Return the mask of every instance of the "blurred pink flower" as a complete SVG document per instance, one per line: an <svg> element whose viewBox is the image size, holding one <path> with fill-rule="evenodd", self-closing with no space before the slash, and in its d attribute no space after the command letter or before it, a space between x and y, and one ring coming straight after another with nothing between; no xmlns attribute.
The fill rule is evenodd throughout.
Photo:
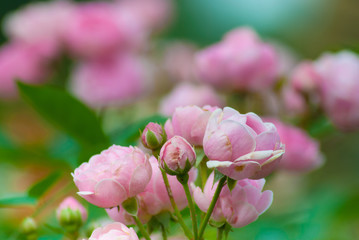
<svg viewBox="0 0 359 240"><path fill-rule="evenodd" d="M285 109L289 114L294 115L303 114L307 109L306 102L303 95L298 91L296 90L289 84L290 85L286 86L282 89L282 94L281 92L283 102Z"/></svg>
<svg viewBox="0 0 359 240"><path fill-rule="evenodd" d="M165 115L172 115L177 107L180 107L192 105L196 105L202 107L206 105L222 107L223 105L222 101L215 91L210 87L206 85L197 86L190 84L184 83L176 86L172 91L172 92L162 99L160 106L160 112Z"/></svg>
<svg viewBox="0 0 359 240"><path fill-rule="evenodd" d="M151 166L146 155L139 149L135 147L124 147L113 145L108 149L101 152L101 154L95 155L88 162L84 163L74 171L73 175L74 181L79 190L78 194L91 203L97 206L105 208L109 208L119 206L124 200L135 196L143 191L151 178Z"/></svg>
<svg viewBox="0 0 359 240"><path fill-rule="evenodd" d="M205 106L202 108L195 106L187 106L185 107L178 107L175 111L172 116L172 120L167 120L165 127L168 139L169 139L175 135L178 135L183 137L189 142L194 145L199 146L203 146L203 139L209 117L210 117L212 112L218 108L216 107Z"/></svg>
<svg viewBox="0 0 359 240"><path fill-rule="evenodd" d="M88 58L96 58L110 55L120 49L126 49L132 46L137 46L138 42L142 40L143 34L142 36L143 30L139 28L135 18L129 18L126 13L119 10L116 4L113 3L97 2L89 3L78 4L75 10L70 17L69 23L64 32L63 37L67 47L76 55Z"/></svg>
<svg viewBox="0 0 359 240"><path fill-rule="evenodd" d="M60 214L63 209L70 208L70 209L75 211L77 210L81 213L82 221L83 222L85 222L87 219L87 212L85 208L74 198L70 196L63 200L59 206L56 211L57 217L59 220L60 218Z"/></svg>
<svg viewBox="0 0 359 240"><path fill-rule="evenodd" d="M174 136L165 143L162 147L160 152L159 161L161 168L165 170L168 173L172 175L176 175L188 172L195 163L196 161L196 155L195 151L193 147L187 140L180 136Z"/></svg>
<svg viewBox="0 0 359 240"><path fill-rule="evenodd" d="M276 127L282 142L285 146L286 151L285 152L280 163L279 168L290 171L297 172L305 172L310 171L319 167L323 164L324 159L319 149L319 143L306 134L304 131L296 127L284 124L278 120L269 118L264 120L273 123Z"/></svg>
<svg viewBox="0 0 359 240"><path fill-rule="evenodd" d="M112 240L116 239L127 240L137 240L139 239L135 231L131 228L126 227L124 224L120 223L116 222L118 223L112 223L100 228L95 229L91 235L89 239L90 240Z"/></svg>
<svg viewBox="0 0 359 240"><path fill-rule="evenodd" d="M139 59L134 56L128 55L122 55L110 58L94 60L80 63L75 69L72 75L72 80L71 87L75 95L88 104L94 107L103 107L111 105L120 105L133 100L141 94L145 88L145 80L148 78L145 75L145 66Z"/></svg>
<svg viewBox="0 0 359 240"><path fill-rule="evenodd" d="M46 65L45 67L46 60L41 53L41 49L37 46L28 45L16 42L12 42L0 48L0 98L13 98L17 96L17 92L15 80L19 80L28 83L40 83L43 81L46 74Z"/></svg>
<svg viewBox="0 0 359 240"><path fill-rule="evenodd" d="M62 43L61 42L62 35L64 28L70 26L69 18L74 7L74 5L67 1L51 1L53 2L39 3L32 3L12 14L5 20L5 31L10 37L13 40L27 44L41 45L41 47L47 57L54 57L54 55L58 54Z"/></svg>
<svg viewBox="0 0 359 240"><path fill-rule="evenodd" d="M312 62L307 61L301 63L295 67L291 74L290 79L290 83L296 91L309 92L315 90L317 82L319 77L315 70L314 66L313 66Z"/></svg>
<svg viewBox="0 0 359 240"><path fill-rule="evenodd" d="M278 80L279 66L279 62L278 57L274 49L271 45L262 42L254 31L248 28L238 28L228 33L221 42L211 46L201 51L197 54L196 61L199 73L202 80L217 87L228 89L256 91L270 87Z"/></svg>
<svg viewBox="0 0 359 240"><path fill-rule="evenodd" d="M325 54L313 63L317 74L319 75L318 84L318 90L320 94L320 100L323 107L329 117L338 128L345 130L359 129L359 93L358 95L359 87L359 56L349 51L343 51L336 54Z"/></svg>
<svg viewBox="0 0 359 240"><path fill-rule="evenodd" d="M152 176L150 181L143 192L137 195L140 204L139 213L139 217L142 223L146 223L151 217L156 215L164 211L168 211L173 212L173 211L162 176L157 159L153 156L149 159L152 169ZM184 191L182 186L177 179L176 176L167 175L174 199L180 211L187 206L187 199ZM105 209L109 215L114 221L118 221L128 225L134 223L132 217L128 214L121 208L119 213L117 207L112 209ZM197 176L197 169L192 169L189 173L189 183L193 183Z"/></svg>
<svg viewBox="0 0 359 240"><path fill-rule="evenodd" d="M245 226L258 219L259 214L260 215L268 209L272 203L273 195L272 191L267 190L262 192L263 187L265 183L265 179L256 180L244 179L238 181L232 191L230 191L227 185L222 189L216 205L211 216L214 221L220 223L224 223L226 222L233 227L238 228ZM195 188L193 192L194 199L199 208L206 213L208 209L217 187L218 183L213 184L214 176L213 172L209 177L206 183L203 191L198 187Z"/></svg>
<svg viewBox="0 0 359 240"><path fill-rule="evenodd" d="M167 72L172 80L184 82L190 82L199 81L196 73L195 58L195 54L196 48L192 45L188 43L182 42L177 42L168 46L165 50L163 62L164 67Z"/></svg>
<svg viewBox="0 0 359 240"><path fill-rule="evenodd" d="M237 181L245 178L257 179L265 177L271 173L277 166L284 152L284 147L280 141L279 135L275 127L272 123L263 122L262 119L253 113L242 114L231 108L227 107L223 109L218 109L214 111L209 119L203 142L203 148L206 155L209 159L206 165L210 168L216 168L222 173Z"/></svg>

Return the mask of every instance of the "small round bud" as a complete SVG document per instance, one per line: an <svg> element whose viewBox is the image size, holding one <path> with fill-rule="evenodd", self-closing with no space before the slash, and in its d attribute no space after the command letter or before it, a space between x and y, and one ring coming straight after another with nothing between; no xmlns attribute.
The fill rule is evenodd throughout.
<svg viewBox="0 0 359 240"><path fill-rule="evenodd" d="M160 148L166 140L166 136L165 131L164 131L162 126L156 123L150 122L145 128L141 136L141 139L143 144L146 148L154 150Z"/></svg>
<svg viewBox="0 0 359 240"><path fill-rule="evenodd" d="M71 197L67 197L60 205L57 210L57 217L60 224L62 226L68 231L71 232L78 230L86 220L87 218L87 212L85 209L75 198Z"/></svg>
<svg viewBox="0 0 359 240"><path fill-rule="evenodd" d="M37 228L38 228L36 223L33 218L29 217L28 217L24 219L21 225L21 226L20 230L22 234L26 236L26 239L36 239L37 232Z"/></svg>
<svg viewBox="0 0 359 240"><path fill-rule="evenodd" d="M169 140L165 143L161 149L160 154L160 165L168 174L173 175L182 175L188 172L195 163L196 159L196 154L194 149L188 141L182 137L178 136L175 136Z"/></svg>

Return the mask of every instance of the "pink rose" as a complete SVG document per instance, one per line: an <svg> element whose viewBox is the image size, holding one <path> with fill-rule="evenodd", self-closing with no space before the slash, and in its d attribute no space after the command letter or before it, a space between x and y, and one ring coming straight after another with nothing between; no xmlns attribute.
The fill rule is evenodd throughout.
<svg viewBox="0 0 359 240"><path fill-rule="evenodd" d="M285 146L286 151L282 158L281 162L279 167L285 170L297 172L305 172L310 171L319 167L323 164L324 159L319 149L319 143L306 134L304 131L296 127L284 124L278 120L274 119L266 119L266 121L271 122L275 125L279 134L280 138L282 142Z"/></svg>
<svg viewBox="0 0 359 240"><path fill-rule="evenodd" d="M263 187L265 183L265 179L256 180L244 179L238 181L232 191L230 191L227 184L222 190L211 216L213 221L220 223L224 223L226 222L233 227L238 228L245 226L255 221L258 217L260 215L268 209L272 203L273 195L272 191L267 190L262 192ZM206 183L203 191L198 187L195 188L193 192L194 199L199 208L206 213L208 209L218 184L218 182L213 185L214 173L212 173L209 177Z"/></svg>
<svg viewBox="0 0 359 240"><path fill-rule="evenodd" d="M126 103L140 96L145 88L145 72L144 65L136 57L129 55L123 55L121 56L117 56L107 59L101 59L80 63L75 69L73 73L71 86L75 95L88 104L94 107L102 107L112 105L118 105Z"/></svg>
<svg viewBox="0 0 359 240"><path fill-rule="evenodd" d="M41 83L44 79L45 74L46 76L45 59L40 52L38 47L19 43L18 42L14 42L0 47L0 98L14 98L17 94L17 90L15 81L18 80L28 83Z"/></svg>
<svg viewBox="0 0 359 240"><path fill-rule="evenodd" d="M180 107L176 108L171 120L167 120L165 126L165 130L167 134L168 139L174 136L174 135L178 135L183 137L189 142L194 145L199 146L203 146L203 139L207 124L209 118L214 110L218 108L214 107L206 106L202 108L195 106L187 106L185 107Z"/></svg>
<svg viewBox="0 0 359 240"><path fill-rule="evenodd" d="M307 93L312 91L315 90L317 82L319 77L314 68L312 63L308 61L307 62L303 62L296 66L291 74L290 79L290 83L293 87L295 90L303 92L307 92Z"/></svg>
<svg viewBox="0 0 359 240"><path fill-rule="evenodd" d="M165 185L163 181L162 175L156 158L152 156L149 160L152 168L152 176L150 181L143 192L137 195L140 205L139 212L139 216L140 220L144 223L148 222L151 217L156 215L164 211L168 211L173 212L172 206L169 199ZM180 211L187 206L187 199L184 191L182 186L177 179L176 176L167 175L174 199ZM130 224L134 224L132 217L128 214L121 208L119 213L117 208L110 209L105 209L109 215L114 221L118 221L123 223L127 225ZM189 173L189 183L193 183L197 176L197 169L192 169Z"/></svg>
<svg viewBox="0 0 359 240"><path fill-rule="evenodd" d="M320 94L320 101L325 111L336 126L343 130L359 129L359 93L358 95L359 87L359 56L349 51L343 51L336 54L325 54L318 60L313 63L317 74L319 75L318 86L318 90Z"/></svg>
<svg viewBox="0 0 359 240"><path fill-rule="evenodd" d="M216 167L219 171L233 179L238 180L246 178L257 179L265 177L271 173L277 166L284 152L284 147L280 141L279 135L275 127L272 123L263 122L260 117L253 113L242 114L231 108L227 107L222 110L218 109L214 111L209 119L203 142L203 148L206 155L210 161L206 163L209 168Z"/></svg>
<svg viewBox="0 0 359 240"><path fill-rule="evenodd" d="M81 215L82 221L83 222L85 222L87 219L87 213L86 209L74 198L72 197L68 197L64 199L56 210L57 218L60 219L60 215L62 210L68 208L74 211L79 211Z"/></svg>
<svg viewBox="0 0 359 240"><path fill-rule="evenodd" d="M131 18L128 18L126 14L122 13L114 3L96 2L88 3L78 4L75 10L70 17L69 23L67 26L63 34L64 41L69 49L71 51L76 55L87 58L96 58L111 55L119 49L125 49L137 43L142 36L138 33L142 31L142 29L138 29L135 19Z"/></svg>
<svg viewBox="0 0 359 240"><path fill-rule="evenodd" d="M133 229L134 228L127 228L124 224L120 223L112 223L103 227L95 229L91 235L89 239L90 240L112 240L116 239L127 240L137 240L139 239L136 233Z"/></svg>
<svg viewBox="0 0 359 240"><path fill-rule="evenodd" d="M303 114L307 109L306 101L305 101L304 97L300 92L293 88L293 86L289 85L283 88L281 93L283 102L286 111L292 115Z"/></svg>
<svg viewBox="0 0 359 240"><path fill-rule="evenodd" d="M95 155L88 162L84 163L74 171L73 175L74 181L79 190L78 194L91 203L99 207L108 208L119 206L124 200L135 196L143 191L150 180L151 176L151 166L146 155L139 149L135 147L124 147L113 145L108 149L101 152L101 154Z"/></svg>
<svg viewBox="0 0 359 240"><path fill-rule="evenodd" d="M160 112L165 115L172 115L177 107L182 107L192 105L196 105L200 107L207 105L216 106L220 107L223 106L221 98L217 94L211 87L205 85L199 86L184 83L176 86L169 95L168 95L162 99L160 107Z"/></svg>
<svg viewBox="0 0 359 240"><path fill-rule="evenodd" d="M276 82L279 72L279 60L274 48L270 45L262 42L254 31L248 28L238 28L227 34L222 41L203 50L198 53L196 59L197 67L200 75L205 82L221 88L230 89L256 91L270 87Z"/></svg>
<svg viewBox="0 0 359 240"><path fill-rule="evenodd" d="M162 147L160 153L159 159L162 170L163 168L168 174L173 175L184 174L188 172L195 163L196 161L196 154L194 149L190 143L187 140L180 136L174 136L165 143Z"/></svg>

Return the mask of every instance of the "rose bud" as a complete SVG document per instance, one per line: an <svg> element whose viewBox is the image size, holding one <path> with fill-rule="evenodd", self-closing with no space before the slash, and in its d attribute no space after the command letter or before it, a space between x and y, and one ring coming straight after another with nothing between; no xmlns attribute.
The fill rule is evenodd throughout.
<svg viewBox="0 0 359 240"><path fill-rule="evenodd" d="M165 170L167 174L174 175L180 175L188 173L188 172L195 163L196 159L196 154L194 149L188 141L182 137L178 136L174 136L165 143L162 147L160 153L160 162L161 168Z"/></svg>
<svg viewBox="0 0 359 240"><path fill-rule="evenodd" d="M29 217L26 217L21 224L20 229L21 233L27 237L25 238L31 240L33 239L37 239L37 233L38 227L36 223L33 218Z"/></svg>
<svg viewBox="0 0 359 240"><path fill-rule="evenodd" d="M68 198L64 199L58 208L56 214L57 212L57 218L61 225L67 229L71 231L75 231L86 221L87 217L87 212L86 210L75 198L71 197L66 197Z"/></svg>
<svg viewBox="0 0 359 240"><path fill-rule="evenodd" d="M209 117L211 116L211 114L217 107L204 106L203 108L196 106L188 106L184 107L177 107L172 117L172 120L168 120L165 125L165 129L167 134L167 137L170 138L175 135L180 136L184 138L190 143L196 146L203 146L203 139Z"/></svg>
<svg viewBox="0 0 359 240"><path fill-rule="evenodd" d="M91 236L90 236L89 240L111 240L115 239L128 240L137 240L139 239L135 231L131 228L126 227L124 224L116 222L117 223L112 223L100 228L95 229Z"/></svg>
<svg viewBox="0 0 359 240"><path fill-rule="evenodd" d="M146 148L154 150L157 149L163 145L166 140L166 134L162 126L156 123L150 122L145 128L141 136L141 139L142 143Z"/></svg>
<svg viewBox="0 0 359 240"><path fill-rule="evenodd" d="M257 180L243 179L244 180L239 180L231 191L230 190L227 185L223 188L211 216L213 224L222 225L226 222L233 227L238 228L245 226L254 221L264 212L270 207L273 197L272 191L267 190L262 192L265 183L264 179ZM209 177L206 183L203 191L198 187L195 188L193 192L194 199L199 208L206 213L208 209L217 187L218 183L213 184L214 176L213 172Z"/></svg>
<svg viewBox="0 0 359 240"><path fill-rule="evenodd" d="M124 147L113 145L108 149L103 151L99 154L92 157L88 162L84 163L74 171L73 175L74 181L79 190L78 194L89 202L97 206L105 208L117 207L124 201L135 196L143 191L150 180L152 171L151 170L151 166L148 160L148 156L136 147Z"/></svg>
<svg viewBox="0 0 359 240"><path fill-rule="evenodd" d="M203 142L203 148L206 155L209 159L206 165L210 168L217 168L223 174L228 176L233 179L238 180L247 178L254 179L262 178L268 176L278 165L280 159L284 152L284 147L280 140L279 135L275 127L272 123L266 123L254 113L241 114L232 108L227 107L223 109L218 109L214 111L209 119Z"/></svg>
<svg viewBox="0 0 359 240"><path fill-rule="evenodd" d="M277 129L281 139L282 143L285 144L286 151L281 160L279 167L281 169L294 172L306 172L310 171L319 167L323 164L324 159L319 149L319 143L306 134L306 132L296 127L284 124L278 120L274 119L266 119L266 121L271 122L275 125Z"/></svg>

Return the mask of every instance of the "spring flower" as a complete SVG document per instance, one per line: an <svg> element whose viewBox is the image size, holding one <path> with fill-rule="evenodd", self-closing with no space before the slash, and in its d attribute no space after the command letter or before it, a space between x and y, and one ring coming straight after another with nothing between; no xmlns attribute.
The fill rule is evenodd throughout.
<svg viewBox="0 0 359 240"><path fill-rule="evenodd" d="M168 116L172 115L177 107L182 107L192 105L196 105L202 107L206 105L222 107L222 101L215 91L210 87L205 85L199 86L194 85L185 83L179 85L175 88L161 101L160 110L161 113Z"/></svg>
<svg viewBox="0 0 359 240"><path fill-rule="evenodd" d="M64 210L68 210L68 209L73 212L78 212L81 218L82 223L86 221L87 217L87 213L86 209L74 198L72 197L68 197L64 199L59 206L56 211L57 217L59 219L61 219L61 212Z"/></svg>
<svg viewBox="0 0 359 240"><path fill-rule="evenodd" d="M165 124L165 128L168 138L172 138L175 134L183 137L189 142L194 145L199 146L203 146L203 139L207 124L209 118L214 110L218 108L215 107L205 106L201 108L197 106L188 106L184 107L178 107L172 116L172 120L169 119Z"/></svg>
<svg viewBox="0 0 359 240"><path fill-rule="evenodd" d="M216 167L219 171L233 179L238 180L246 178L257 179L265 177L271 173L277 166L284 152L284 147L280 141L279 135L275 127L272 123L265 123L254 113L241 114L232 108L227 107L222 110L218 109L214 111L209 119L203 142L203 148L206 155L210 161L206 163L208 167L212 168Z"/></svg>
<svg viewBox="0 0 359 240"><path fill-rule="evenodd" d="M124 147L113 145L108 149L101 152L101 154L95 155L88 162L84 163L74 171L73 175L74 181L79 190L78 194L91 203L97 206L105 208L117 207L119 205L125 200L135 196L143 191L150 180L152 171L148 158L141 150L135 147Z"/></svg>
<svg viewBox="0 0 359 240"><path fill-rule="evenodd" d="M91 106L96 107L102 107L123 104L139 97L145 88L145 71L144 66L140 60L133 56L129 55L123 55L121 56L116 56L106 59L101 59L90 61L80 63L75 69L72 76L71 87L75 95Z"/></svg>
<svg viewBox="0 0 359 240"><path fill-rule="evenodd" d="M245 226L254 221L264 212L270 207L273 197L272 191L267 190L262 192L265 183L265 179L256 180L244 179L238 181L232 191L230 191L227 184L222 190L211 216L212 220L219 224L223 224L226 222L233 227L238 228ZM198 187L195 188L193 192L194 199L199 208L206 213L208 209L217 187L218 183L213 184L214 176L213 172L209 177L206 183L203 191Z"/></svg>
<svg viewBox="0 0 359 240"><path fill-rule="evenodd" d="M143 192L137 195L139 202L139 211L138 216L142 223L145 223L149 221L151 217L156 215L162 212L167 211L173 212L172 206L169 198L167 192L158 163L157 159L153 156L149 159L152 169L152 176L150 181ZM188 204L186 196L182 186L175 176L167 175L175 202L179 209L179 210L183 210ZM134 224L133 218L121 208L119 212L117 208L110 209L105 209L109 215L114 221L118 221L123 223L127 225ZM192 183L196 180L197 172L194 168L189 171L189 183Z"/></svg>
<svg viewBox="0 0 359 240"><path fill-rule="evenodd" d="M141 139L143 146L149 149L154 149L152 150L159 148L166 140L166 134L162 126L156 123L150 122L145 128L142 134L141 135Z"/></svg>
<svg viewBox="0 0 359 240"><path fill-rule="evenodd" d="M131 228L126 227L124 224L116 222L117 223L112 223L100 228L95 229L93 233L91 235L89 239L90 240L112 240L116 239L127 240L137 240L139 239L135 231Z"/></svg>
<svg viewBox="0 0 359 240"><path fill-rule="evenodd" d="M228 89L255 91L270 87L276 82L279 71L279 60L274 48L270 45L262 42L254 31L248 28L238 28L227 34L221 42L211 46L199 52L196 57L196 61L199 74L202 80L217 87Z"/></svg>
<svg viewBox="0 0 359 240"><path fill-rule="evenodd" d="M173 175L183 174L189 171L196 161L196 154L193 147L187 140L180 136L174 136L165 143L162 147L160 153L160 162L161 168L163 168L168 174Z"/></svg>

